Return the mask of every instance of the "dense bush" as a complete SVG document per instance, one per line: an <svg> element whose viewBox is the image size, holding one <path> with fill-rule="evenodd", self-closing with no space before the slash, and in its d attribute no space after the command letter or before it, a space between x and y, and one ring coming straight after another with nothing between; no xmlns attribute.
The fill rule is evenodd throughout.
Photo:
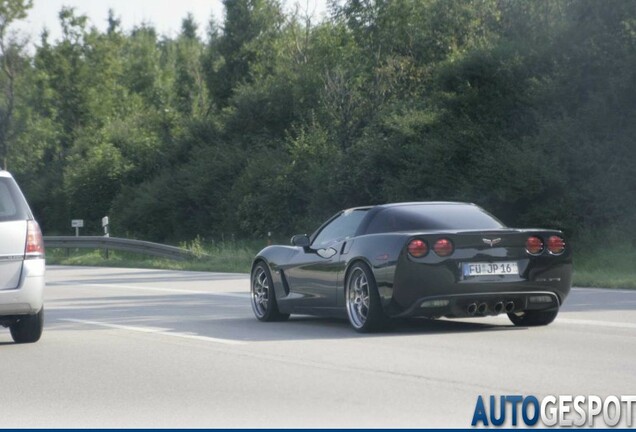
<svg viewBox="0 0 636 432"><path fill-rule="evenodd" d="M87 233L99 233L101 216L109 214L114 234L174 242L196 238L261 238L271 231L278 237L311 230L324 218L342 207L406 200L461 200L479 203L510 224L556 227L583 239L596 232L620 229L623 239L636 240L636 3L630 0L541 0L381 0L333 2L330 16L321 23L308 22L301 14L285 13L275 0L227 0L224 23L211 23L207 41L197 39L195 18L186 16L179 37L160 37L149 24L125 32L111 13L107 32L86 27L86 20L68 8L59 13L64 32L62 40L50 41L45 33L32 56L5 33L2 60L14 74L0 73L1 155L22 184L46 233L66 233L71 218L87 219ZM24 0L4 2L24 7Z"/></svg>

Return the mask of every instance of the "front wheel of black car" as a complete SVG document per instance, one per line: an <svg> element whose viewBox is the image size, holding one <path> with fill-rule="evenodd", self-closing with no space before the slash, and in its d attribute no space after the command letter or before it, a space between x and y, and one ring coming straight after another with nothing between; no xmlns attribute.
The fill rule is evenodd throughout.
<svg viewBox="0 0 636 432"><path fill-rule="evenodd" d="M512 323L516 326L542 326L547 325L554 321L554 320L558 314L558 308L553 310L543 311L525 311L518 313L509 313L508 316Z"/></svg>
<svg viewBox="0 0 636 432"><path fill-rule="evenodd" d="M377 331L382 329L386 323L386 318L383 312L375 280L371 271L365 263L357 263L352 266L347 276L345 295L347 313L349 321L354 329L359 332L364 333Z"/></svg>
<svg viewBox="0 0 636 432"><path fill-rule="evenodd" d="M253 311L257 319L261 321L283 321L289 318L289 314L284 314L279 311L275 295L274 288L270 272L266 264L260 261L252 270L251 281L251 302Z"/></svg>
<svg viewBox="0 0 636 432"><path fill-rule="evenodd" d="M19 320L10 326L10 333L15 343L33 343L38 341L42 335L43 327L43 319L44 313L42 308L39 312L33 315L29 315L19 318Z"/></svg>

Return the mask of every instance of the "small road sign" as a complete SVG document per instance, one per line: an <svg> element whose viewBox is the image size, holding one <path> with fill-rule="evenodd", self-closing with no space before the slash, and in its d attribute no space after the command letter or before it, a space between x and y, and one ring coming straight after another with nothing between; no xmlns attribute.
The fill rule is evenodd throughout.
<svg viewBox="0 0 636 432"><path fill-rule="evenodd" d="M85 227L84 226L84 220L82 219L73 219L71 222L72 229L73 228L75 228L75 234L77 238L79 235L79 228Z"/></svg>

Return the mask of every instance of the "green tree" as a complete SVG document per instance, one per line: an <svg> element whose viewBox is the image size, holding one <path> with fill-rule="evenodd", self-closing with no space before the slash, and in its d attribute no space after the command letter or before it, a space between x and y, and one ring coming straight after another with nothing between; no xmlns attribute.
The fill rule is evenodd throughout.
<svg viewBox="0 0 636 432"><path fill-rule="evenodd" d="M252 81L251 68L259 54L259 39L268 38L277 31L282 22L282 15L280 4L275 0L224 0L225 16L222 35L216 43L216 50L211 53L221 58L209 60L209 64L217 64L217 70L209 70L208 83L210 91L219 105L224 106L239 84Z"/></svg>
<svg viewBox="0 0 636 432"><path fill-rule="evenodd" d="M14 114L17 96L16 91L17 81L21 72L27 66L23 54L24 42L11 34L9 28L15 21L25 18L28 10L32 5L32 0L0 0L0 66L1 70L0 89L2 89L2 99L0 99L0 157L2 157L4 170L9 166L7 160L11 143L15 138L14 123Z"/></svg>
<svg viewBox="0 0 636 432"><path fill-rule="evenodd" d="M263 236L269 230L280 236L308 230L339 208L392 201L457 199L482 204L510 225L557 226L579 236L620 227L624 238L636 237L634 152L636 83L636 3L630 0L546 0L541 2L510 0L352 0L331 3L332 15L316 25L296 10L285 14L275 0L228 0L221 27L211 18L206 41L200 40L193 16L186 16L177 37L158 35L151 23L123 30L114 11L109 12L107 31L87 27L87 19L66 8L59 14L64 34L60 41L50 41L45 31L33 57L15 45L5 45L1 60L17 73L13 81L0 70L0 87L15 95L10 110L6 91L0 98L4 152L47 232L65 232L70 216L97 219L110 212L118 232L150 239L180 241L195 237ZM27 6L28 2L0 1L6 17L9 5Z"/></svg>
<svg viewBox="0 0 636 432"><path fill-rule="evenodd" d="M202 62L202 57L204 49L203 45L197 36L197 26L192 15L188 13L188 16L183 20L181 33L176 42L176 55L174 89L176 100L176 106L180 113L186 117L194 116L197 117L205 115L208 111L209 105L207 94L207 89L204 76Z"/></svg>

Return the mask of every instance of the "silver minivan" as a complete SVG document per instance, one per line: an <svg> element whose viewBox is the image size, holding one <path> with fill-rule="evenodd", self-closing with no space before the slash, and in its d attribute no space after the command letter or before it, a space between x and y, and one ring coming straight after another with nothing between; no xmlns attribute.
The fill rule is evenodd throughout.
<svg viewBox="0 0 636 432"><path fill-rule="evenodd" d="M43 295L45 268L45 257L42 233L29 208L28 204L14 179L8 172L0 170L0 326L9 327L12 338L17 343L26 343L35 342L40 339L43 328Z"/></svg>

